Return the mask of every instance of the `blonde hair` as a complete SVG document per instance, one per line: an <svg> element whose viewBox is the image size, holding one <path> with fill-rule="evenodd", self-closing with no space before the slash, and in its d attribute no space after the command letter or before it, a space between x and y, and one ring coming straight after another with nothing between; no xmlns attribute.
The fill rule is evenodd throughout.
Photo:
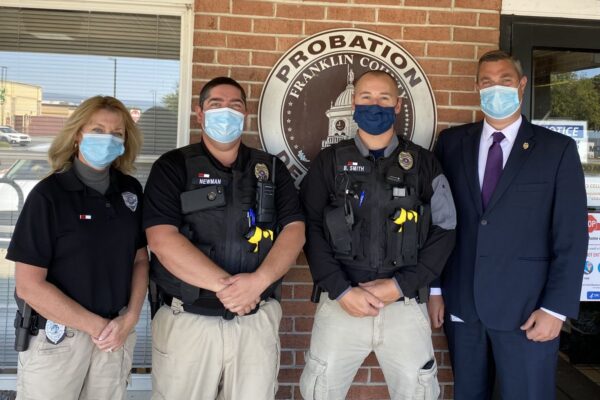
<svg viewBox="0 0 600 400"><path fill-rule="evenodd" d="M76 139L82 132L83 127L91 120L93 114L100 110L104 109L119 114L123 121L125 130L124 135L124 141L125 153L112 162L112 166L124 173L129 173L135 171L134 162L142 146L142 137L140 132L127 109L122 102L115 98L110 96L94 96L84 101L73 113L67 120L64 126L51 144L48 154L52 172L62 172L68 170L71 166L73 158L77 156L78 150Z"/></svg>

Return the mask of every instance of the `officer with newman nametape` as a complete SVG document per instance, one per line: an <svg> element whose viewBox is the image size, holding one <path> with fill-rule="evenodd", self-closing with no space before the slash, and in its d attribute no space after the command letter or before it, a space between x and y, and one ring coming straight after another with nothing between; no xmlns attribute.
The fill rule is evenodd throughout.
<svg viewBox="0 0 600 400"><path fill-rule="evenodd" d="M307 399L344 399L358 369L369 353L375 352L384 374L392 399L437 399L439 392L429 321L425 304L429 283L438 276L454 245L456 217L452 196L446 179L432 153L395 134L393 125L402 103L395 79L383 71L368 71L355 81L354 118L359 128L355 139L343 141L322 151L314 161L302 184L301 195L307 219L307 242L305 250L315 284L323 291L315 317L310 348L300 383L302 395Z"/></svg>
<svg viewBox="0 0 600 400"><path fill-rule="evenodd" d="M279 358L279 327L282 311L275 294L283 276L295 261L304 243L304 223L296 188L284 164L276 157L241 144L241 135L247 110L244 89L232 78L220 77L209 81L200 92L197 119L203 128L202 141L164 154L153 166L146 188L144 223L151 252L151 276L165 304L158 311L153 321L153 399L197 399L204 398L247 399L273 399L276 393Z"/></svg>

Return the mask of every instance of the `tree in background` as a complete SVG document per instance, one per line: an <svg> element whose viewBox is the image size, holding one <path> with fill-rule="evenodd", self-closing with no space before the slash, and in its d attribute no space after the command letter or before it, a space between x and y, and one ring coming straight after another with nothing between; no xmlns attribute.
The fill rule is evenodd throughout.
<svg viewBox="0 0 600 400"><path fill-rule="evenodd" d="M552 77L551 98L551 110L550 117L555 118L579 120L583 120L588 121L588 130L600 130L600 75L590 78L579 79L575 73L567 73L565 74L558 74Z"/></svg>

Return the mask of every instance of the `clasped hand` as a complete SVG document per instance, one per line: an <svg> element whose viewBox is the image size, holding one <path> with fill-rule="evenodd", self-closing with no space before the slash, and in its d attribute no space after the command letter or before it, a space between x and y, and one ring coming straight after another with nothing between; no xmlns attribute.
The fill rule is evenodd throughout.
<svg viewBox="0 0 600 400"><path fill-rule="evenodd" d="M220 283L226 287L215 293L226 309L240 316L250 313L260 301L260 296L266 288L265 284L259 276L255 273L242 273L226 278L220 279Z"/></svg>

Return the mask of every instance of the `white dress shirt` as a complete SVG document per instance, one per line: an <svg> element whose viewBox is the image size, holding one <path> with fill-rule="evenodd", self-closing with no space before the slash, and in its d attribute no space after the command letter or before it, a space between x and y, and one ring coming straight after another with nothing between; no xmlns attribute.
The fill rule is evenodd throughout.
<svg viewBox="0 0 600 400"><path fill-rule="evenodd" d="M498 131L490 125L484 120L479 147L478 164L478 172L480 188L482 187L483 183L485 168L489 149L493 142L492 134ZM522 117L520 116L518 120L501 130L505 137L500 143L503 154L503 168L505 166L522 122ZM540 309L557 318L563 321L567 320L565 316L541 307ZM432 287L430 290L430 295L442 295L441 288ZM452 321L457 322L463 322L460 318L454 315L450 315Z"/></svg>

